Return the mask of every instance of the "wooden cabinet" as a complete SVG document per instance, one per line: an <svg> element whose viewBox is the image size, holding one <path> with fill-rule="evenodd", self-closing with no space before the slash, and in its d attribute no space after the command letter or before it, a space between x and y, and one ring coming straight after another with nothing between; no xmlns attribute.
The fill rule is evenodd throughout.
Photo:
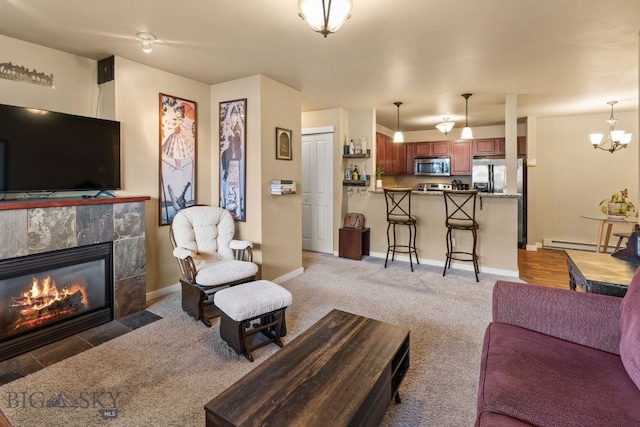
<svg viewBox="0 0 640 427"><path fill-rule="evenodd" d="M406 146L406 174L413 175L414 173L414 159L416 156L416 144L414 143L407 143Z"/></svg>
<svg viewBox="0 0 640 427"><path fill-rule="evenodd" d="M473 156L504 156L506 153L505 147L506 143L506 138L486 138L482 139L473 139ZM526 137L517 137L517 154L520 156L526 155Z"/></svg>
<svg viewBox="0 0 640 427"><path fill-rule="evenodd" d="M420 142L416 143L416 150L415 157L429 157L450 156L450 141L434 141L432 142Z"/></svg>
<svg viewBox="0 0 640 427"><path fill-rule="evenodd" d="M377 152L376 161L376 165L384 170L384 174L403 174L407 173L407 165L406 144L402 143L393 143L392 138L378 132L376 135Z"/></svg>
<svg viewBox="0 0 640 427"><path fill-rule="evenodd" d="M471 141L462 140L458 141L452 141L450 145L451 153L451 161L450 170L452 176L459 175L471 175L472 171L472 145Z"/></svg>

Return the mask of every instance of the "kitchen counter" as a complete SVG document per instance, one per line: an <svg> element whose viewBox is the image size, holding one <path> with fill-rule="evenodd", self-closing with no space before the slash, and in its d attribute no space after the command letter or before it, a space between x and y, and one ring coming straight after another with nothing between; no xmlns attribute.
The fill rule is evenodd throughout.
<svg viewBox="0 0 640 427"><path fill-rule="evenodd" d="M518 206L519 194L503 194L479 193L476 216L479 224L477 251L480 257L479 264L481 273L490 273L513 277L519 277L517 260L518 238ZM417 232L416 243L418 255L421 264L443 267L446 253L446 235L444 197L442 191L412 191L412 215L417 218ZM385 258L387 250L387 239L386 204L382 189L369 190L364 196L348 197L347 212L362 213L365 217L365 226L370 228L370 255ZM470 233L454 233L457 249L470 248L472 242ZM470 262L453 262L451 269L473 270ZM397 234L400 241L408 239L406 227L397 227ZM395 258L408 261L408 257L397 256Z"/></svg>
<svg viewBox="0 0 640 427"><path fill-rule="evenodd" d="M480 192L482 193L478 193L478 197L485 198L516 198L521 197L521 194L515 194L493 193L484 193ZM412 194L418 196L434 196L443 197L443 192L439 191L412 191ZM370 193L375 193L384 194L383 189L377 189L373 190L369 190Z"/></svg>

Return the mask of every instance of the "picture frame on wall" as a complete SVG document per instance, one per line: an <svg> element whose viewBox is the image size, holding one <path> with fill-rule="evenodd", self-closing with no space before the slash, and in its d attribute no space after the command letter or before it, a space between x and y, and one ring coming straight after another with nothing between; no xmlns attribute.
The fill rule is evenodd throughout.
<svg viewBox="0 0 640 427"><path fill-rule="evenodd" d="M292 131L287 129L276 127L276 160L292 160Z"/></svg>
<svg viewBox="0 0 640 427"><path fill-rule="evenodd" d="M196 181L197 113L196 102L161 93L159 93L159 115L160 165L159 226L170 224L178 211L184 208L196 204Z"/></svg>
<svg viewBox="0 0 640 427"><path fill-rule="evenodd" d="M220 207L228 210L236 221L246 222L246 148L247 98L235 100L220 102L219 109L220 170Z"/></svg>

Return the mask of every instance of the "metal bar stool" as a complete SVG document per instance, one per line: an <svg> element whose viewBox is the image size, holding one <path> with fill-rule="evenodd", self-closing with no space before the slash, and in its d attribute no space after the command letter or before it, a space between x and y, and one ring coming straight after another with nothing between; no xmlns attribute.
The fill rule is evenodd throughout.
<svg viewBox="0 0 640 427"><path fill-rule="evenodd" d="M387 231L387 235L388 247L385 262L386 269L389 253L392 252L392 261L394 261L395 253L408 253L411 270L413 272L412 254L414 254L416 259L416 263L419 264L416 248L416 218L411 215L411 194L412 190L409 188L393 188L389 189L385 188L384 190L387 212L387 220L388 224ZM397 244L396 239L396 225L408 226L409 234L408 244ZM393 228L393 243L391 240L390 228Z"/></svg>
<svg viewBox="0 0 640 427"><path fill-rule="evenodd" d="M476 220L476 208L477 190L443 190L445 204L446 218L445 222L447 229L446 239L447 247L446 259L443 274L444 277L447 269L450 268L452 260L473 262L476 281L479 282L479 277L478 256L476 251L477 243L477 232L479 225ZM473 238L473 243L471 252L465 251L454 251L453 238L453 230L471 231Z"/></svg>

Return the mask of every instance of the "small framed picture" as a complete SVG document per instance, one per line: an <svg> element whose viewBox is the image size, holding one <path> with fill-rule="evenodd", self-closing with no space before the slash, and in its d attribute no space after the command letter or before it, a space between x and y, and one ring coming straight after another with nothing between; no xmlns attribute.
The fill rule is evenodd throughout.
<svg viewBox="0 0 640 427"><path fill-rule="evenodd" d="M292 160L292 131L290 130L280 128L276 128L276 160Z"/></svg>

